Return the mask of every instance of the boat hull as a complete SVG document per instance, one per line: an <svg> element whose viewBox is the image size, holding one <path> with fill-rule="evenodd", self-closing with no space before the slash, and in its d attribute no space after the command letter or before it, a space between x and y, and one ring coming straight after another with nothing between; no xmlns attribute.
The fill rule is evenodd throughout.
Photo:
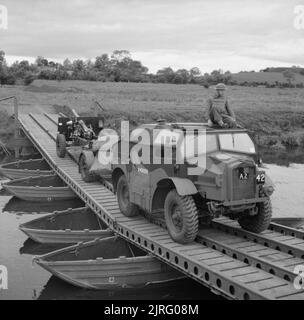
<svg viewBox="0 0 304 320"><path fill-rule="evenodd" d="M130 257L121 256L117 258L108 259L98 258L81 261L68 261L66 257L63 261L48 261L52 255L68 253L72 254L77 251L77 246L73 246L35 259L36 263L59 278L73 285L83 288L100 290L144 287L148 285L163 283L174 281L184 278L184 275L171 268L165 264L150 256L146 255L142 256ZM109 249L115 252L115 244ZM109 239L98 240L93 242L106 241ZM87 250L91 250L89 247Z"/></svg>
<svg viewBox="0 0 304 320"><path fill-rule="evenodd" d="M46 202L76 199L77 195L67 186L39 186L39 179L43 180L44 178L48 178L51 176L40 176L33 178L33 177L22 179L15 180L11 182L5 183L3 184L3 188L7 191L14 196L18 198L26 201L41 202ZM33 183L33 185L27 184L29 185L24 185L24 181L29 181ZM37 185L35 187L34 181L37 181ZM20 183L20 185L17 184Z"/></svg>
<svg viewBox="0 0 304 320"><path fill-rule="evenodd" d="M88 230L80 231L65 230L61 231L55 231L49 230L49 231L24 228L19 229L24 232L29 238L36 242L43 244L71 244L91 241L95 239L101 238L105 238L113 236L113 233L109 230L100 230L92 231Z"/></svg>
<svg viewBox="0 0 304 320"><path fill-rule="evenodd" d="M18 198L25 201L42 202L48 202L55 201L68 200L78 198L68 187L52 188L50 191L50 188L44 188L30 187L26 188L20 187L9 187L3 186L9 193Z"/></svg>
<svg viewBox="0 0 304 320"><path fill-rule="evenodd" d="M56 212L50 215L30 221L30 222L20 225L19 229L25 233L29 238L36 242L43 244L70 244L91 241L95 239L107 238L113 236L112 230L106 228L102 223L98 221L98 217L93 212L86 208L81 208L79 209L71 209L60 212Z"/></svg>
<svg viewBox="0 0 304 320"><path fill-rule="evenodd" d="M287 217L281 217L283 218L273 218L272 221L274 223L297 229L298 228L302 228L304 225L304 218L294 217L285 218Z"/></svg>
<svg viewBox="0 0 304 320"><path fill-rule="evenodd" d="M20 161L12 163L6 164L0 166L0 172L1 174L9 179L13 180L26 178L39 176L50 175L54 173L51 169L47 170L45 169L46 165L45 166L45 161L41 159L37 159L39 160L34 160ZM24 167L29 167L27 168L33 167L33 169L28 169Z"/></svg>
<svg viewBox="0 0 304 320"><path fill-rule="evenodd" d="M149 285L169 282L178 280L184 278L184 276L176 271L171 269L154 258L147 256L146 257L128 258L120 258L115 261L99 262L89 261L67 267L65 264L55 263L49 263L37 262L37 264L59 278L75 286L87 289L103 290L129 288L133 288L144 287Z"/></svg>

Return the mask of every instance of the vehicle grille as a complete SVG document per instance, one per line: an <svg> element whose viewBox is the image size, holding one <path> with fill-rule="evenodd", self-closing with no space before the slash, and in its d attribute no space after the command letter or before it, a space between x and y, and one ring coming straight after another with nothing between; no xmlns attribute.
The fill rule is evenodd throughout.
<svg viewBox="0 0 304 320"><path fill-rule="evenodd" d="M256 181L256 171L255 167L245 167L247 171L249 174L248 180L240 180L239 177L239 169L243 167L238 167L233 170L232 180L233 186L233 200L251 199L255 197Z"/></svg>

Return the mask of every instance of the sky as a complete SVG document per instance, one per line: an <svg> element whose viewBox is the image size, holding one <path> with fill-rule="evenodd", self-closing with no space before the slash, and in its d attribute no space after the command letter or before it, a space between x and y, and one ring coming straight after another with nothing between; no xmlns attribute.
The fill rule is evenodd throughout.
<svg viewBox="0 0 304 320"><path fill-rule="evenodd" d="M8 29L0 29L0 50L4 50L8 63L26 58L32 61L39 55L57 61L62 61L66 58L92 59L103 53L110 53L117 49L130 50L133 58L140 60L152 72L171 65L172 69L199 67L203 73L216 69L229 70L233 72L257 70L271 66L279 66L304 65L304 29L297 30L293 25L297 15L294 10L297 5L304 5L304 0L144 0L0 0L0 5L5 5L8 10Z"/></svg>

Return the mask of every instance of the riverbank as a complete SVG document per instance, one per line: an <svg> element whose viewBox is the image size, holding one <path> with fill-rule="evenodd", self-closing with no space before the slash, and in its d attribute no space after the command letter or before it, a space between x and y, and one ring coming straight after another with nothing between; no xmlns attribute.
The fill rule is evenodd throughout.
<svg viewBox="0 0 304 320"><path fill-rule="evenodd" d="M106 83L82 81L44 81L40 80L27 87L18 86L0 87L0 96L17 95L20 105L20 112L63 112L67 113L69 109L74 109L81 115L93 115L99 112L106 118L107 126L112 128L119 129L121 119L129 120L132 126L157 120L162 117L168 121L191 122L206 122L206 100L215 93L212 88L207 89L197 85L188 85L120 83ZM304 89L257 88L233 86L228 89L230 103L235 110L239 122L251 131L258 144L268 149L284 151L291 147L304 148ZM12 105L9 101L1 104L0 121L0 138L5 142L9 141L13 134ZM93 100L99 101L106 110L102 112L94 108Z"/></svg>

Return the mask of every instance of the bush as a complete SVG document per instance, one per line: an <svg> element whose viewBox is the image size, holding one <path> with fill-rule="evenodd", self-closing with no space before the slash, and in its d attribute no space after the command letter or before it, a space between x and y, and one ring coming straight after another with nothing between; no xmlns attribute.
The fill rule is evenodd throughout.
<svg viewBox="0 0 304 320"><path fill-rule="evenodd" d="M15 85L16 81L16 77L12 74L7 72L2 72L0 75L0 84L3 85Z"/></svg>
<svg viewBox="0 0 304 320"><path fill-rule="evenodd" d="M6 142L13 136L14 132L14 122L13 120L7 112L5 111L0 110L0 138L4 143Z"/></svg>
<svg viewBox="0 0 304 320"><path fill-rule="evenodd" d="M56 80L56 73L49 70L44 70L40 72L38 76L38 79L47 80Z"/></svg>
<svg viewBox="0 0 304 320"><path fill-rule="evenodd" d="M291 133L283 135L281 139L281 143L287 147L292 147L292 148L300 146L299 145L299 138L297 134L293 133Z"/></svg>
<svg viewBox="0 0 304 320"><path fill-rule="evenodd" d="M36 78L35 76L31 74L27 74L24 79L24 84L25 86L29 86Z"/></svg>
<svg viewBox="0 0 304 320"><path fill-rule="evenodd" d="M302 134L299 138L299 146L303 148L304 148L304 134Z"/></svg>
<svg viewBox="0 0 304 320"><path fill-rule="evenodd" d="M6 84L9 85L15 85L16 83L16 78L12 75L8 75L6 78Z"/></svg>
<svg viewBox="0 0 304 320"><path fill-rule="evenodd" d="M278 138L277 136L267 135L268 136L263 135L262 136L258 136L257 139L260 145L267 146L273 146L277 144L278 142Z"/></svg>

